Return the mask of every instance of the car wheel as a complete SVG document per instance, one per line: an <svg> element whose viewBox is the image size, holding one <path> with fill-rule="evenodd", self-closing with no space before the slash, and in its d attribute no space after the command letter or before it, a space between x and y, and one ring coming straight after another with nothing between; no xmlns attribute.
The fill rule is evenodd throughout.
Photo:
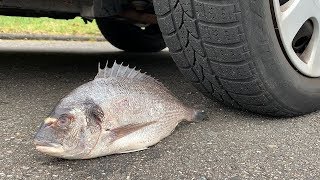
<svg viewBox="0 0 320 180"><path fill-rule="evenodd" d="M104 36L111 44L120 49L125 51L132 52L157 52L163 50L166 46L164 41L162 37L161 31L159 29L158 25L150 25L142 28L131 23L125 20L121 20L113 18L104 18L102 19L97 19L97 24L101 32Z"/></svg>
<svg viewBox="0 0 320 180"><path fill-rule="evenodd" d="M203 93L227 105L262 114L276 116L293 116L305 114L319 109L320 105L320 38L319 28L320 12L320 0L270 0L250 1L226 0L222 1L214 0L209 1L199 0L154 0L155 11L158 17L158 22L164 38L174 60L182 73Z"/></svg>

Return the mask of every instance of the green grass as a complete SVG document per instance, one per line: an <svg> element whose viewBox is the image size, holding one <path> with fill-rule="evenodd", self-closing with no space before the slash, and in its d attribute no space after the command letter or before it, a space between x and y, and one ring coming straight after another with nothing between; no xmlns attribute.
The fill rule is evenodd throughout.
<svg viewBox="0 0 320 180"><path fill-rule="evenodd" d="M96 36L101 34L95 22L91 23L85 24L81 18L79 18L68 20L59 20L48 18L34 18L16 17L0 16L0 33L10 33L37 34L60 35L77 35Z"/></svg>

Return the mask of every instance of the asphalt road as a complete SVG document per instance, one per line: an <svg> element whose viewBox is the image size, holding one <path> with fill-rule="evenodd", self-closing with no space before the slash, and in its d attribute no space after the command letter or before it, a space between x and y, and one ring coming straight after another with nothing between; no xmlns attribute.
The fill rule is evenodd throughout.
<svg viewBox="0 0 320 180"><path fill-rule="evenodd" d="M320 129L319 112L296 118L278 119L256 115L228 108L206 98L197 91L189 82L184 79L175 66L167 52L151 54L130 54L111 49L106 44L84 43L71 43L59 42L55 49L50 42L24 42L0 41L1 52L0 57L0 136L0 179L131 179L197 179L201 180L212 179L318 179L320 175L320 140L319 135ZM115 60L124 62L142 69L157 78L170 88L177 97L187 104L206 110L209 116L208 121L194 124L182 123L173 134L156 145L144 151L98 158L90 160L64 160L45 156L37 152L32 142L33 137L39 125L59 100L71 90L92 79L96 75L98 61Z"/></svg>

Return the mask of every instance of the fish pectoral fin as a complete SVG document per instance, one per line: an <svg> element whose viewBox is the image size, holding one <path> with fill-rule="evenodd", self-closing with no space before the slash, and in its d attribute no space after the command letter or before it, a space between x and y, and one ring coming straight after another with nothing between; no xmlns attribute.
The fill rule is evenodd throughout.
<svg viewBox="0 0 320 180"><path fill-rule="evenodd" d="M152 124L157 123L154 121L150 121L152 122L142 123L134 124L130 124L113 129L110 130L114 136L112 140L113 141L115 141L130 134L139 130L143 128Z"/></svg>

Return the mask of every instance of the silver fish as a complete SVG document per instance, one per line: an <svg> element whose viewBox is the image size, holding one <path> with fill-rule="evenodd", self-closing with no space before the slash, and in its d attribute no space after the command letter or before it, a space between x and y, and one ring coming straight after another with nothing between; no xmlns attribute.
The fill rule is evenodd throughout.
<svg viewBox="0 0 320 180"><path fill-rule="evenodd" d="M178 124L182 121L202 120L205 116L203 111L199 111L185 106L178 99L174 97L164 85L155 79L128 66L124 66L120 65L115 62L111 68L106 67L102 69L98 67L99 71L94 80L82 85L74 90L60 101L49 116L44 121L36 135L34 141L37 150L48 155L68 159L87 159L114 154L132 152L146 149L150 146L154 145L164 138L170 135Z"/></svg>

